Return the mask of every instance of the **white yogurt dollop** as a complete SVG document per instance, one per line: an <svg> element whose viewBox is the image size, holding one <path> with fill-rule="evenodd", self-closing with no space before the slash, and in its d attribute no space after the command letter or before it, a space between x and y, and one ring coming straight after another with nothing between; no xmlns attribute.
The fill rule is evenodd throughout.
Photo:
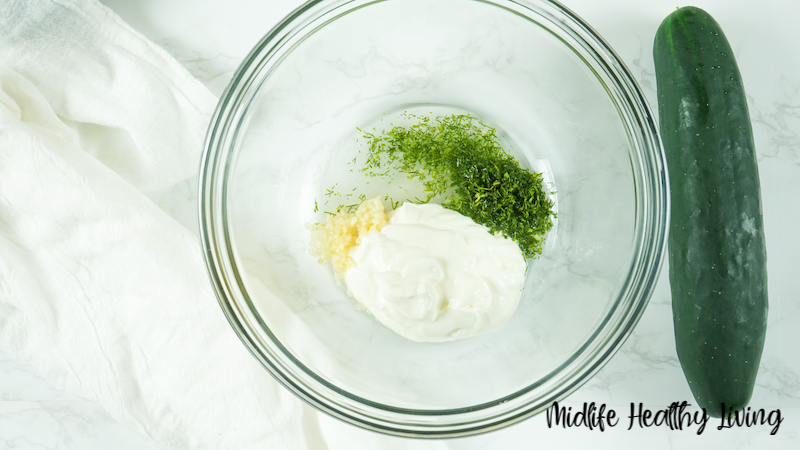
<svg viewBox="0 0 800 450"><path fill-rule="evenodd" d="M506 323L515 310L521 295L526 269L526 262L517 244L509 239L491 234L487 228L458 213L434 204L416 204L406 203L392 213L388 224L380 231L366 234L350 253L356 265L345 272L344 279L351 294L381 323L406 338L421 342L440 342L475 336L495 329Z"/></svg>

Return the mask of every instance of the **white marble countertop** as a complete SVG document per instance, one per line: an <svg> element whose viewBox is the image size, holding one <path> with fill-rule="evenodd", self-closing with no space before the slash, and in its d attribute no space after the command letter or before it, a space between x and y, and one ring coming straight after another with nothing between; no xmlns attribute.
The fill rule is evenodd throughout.
<svg viewBox="0 0 800 450"><path fill-rule="evenodd" d="M766 0L757 4L736 0L698 0L693 4L710 12L725 29L740 66L748 96L759 159L768 254L770 307L768 336L751 406L769 411L779 409L784 420L774 436L769 425L717 430L717 420L700 437L693 428L679 432L660 427L627 430L627 416L631 403L642 403L653 411L692 398L675 355L666 265L643 318L622 348L596 376L568 398L569 405L579 406L586 402L603 403L616 410L626 423L602 433L596 430L548 428L543 414L489 435L445 441L449 449L532 448L541 444L566 448L588 447L599 448L797 448L800 443L800 354L796 346L796 331L800 326L800 262L796 256L800 243L795 224L800 222L800 60L800 28L796 27L800 3L780 0ZM301 4L301 0L168 0L101 0L133 27L168 51L215 94L220 95L243 56L279 19ZM157 449L156 444L125 429L98 406L52 387L29 368L0 347L0 449ZM636 1L632 0L564 0L564 4L592 25L620 55L641 86L651 106L655 107L655 83L651 47L659 22L678 5L667 0ZM194 228L194 211L186 208L173 211L174 217ZM327 442L328 448L347 448L347 442ZM404 448L410 441L397 438L397 448ZM186 187L187 195L194 195L193 187Z"/></svg>

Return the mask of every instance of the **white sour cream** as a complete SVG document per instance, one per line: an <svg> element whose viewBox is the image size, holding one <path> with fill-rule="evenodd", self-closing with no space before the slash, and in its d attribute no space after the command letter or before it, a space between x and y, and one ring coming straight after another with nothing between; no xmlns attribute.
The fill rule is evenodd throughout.
<svg viewBox="0 0 800 450"><path fill-rule="evenodd" d="M438 342L470 337L496 329L505 323L514 312L520 298L526 271L526 262L517 244L509 239L491 234L487 228L458 213L434 204L421 205L406 203L392 213L388 224L380 231L361 236L361 242L349 253L356 265L345 272L345 282L352 296L384 325L406 338L421 342Z"/></svg>

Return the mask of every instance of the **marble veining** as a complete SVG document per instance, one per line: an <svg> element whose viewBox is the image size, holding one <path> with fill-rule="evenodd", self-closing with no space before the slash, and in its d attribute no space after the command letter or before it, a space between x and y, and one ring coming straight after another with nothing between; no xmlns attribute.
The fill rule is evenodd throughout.
<svg viewBox="0 0 800 450"><path fill-rule="evenodd" d="M584 402L606 403L621 414L621 425L604 433L577 429L548 428L544 414L490 435L439 442L384 441L394 448L443 448L459 449L530 448L531 436L535 436L537 445L561 448L636 448L661 449L684 448L795 448L800 440L800 352L796 352L796 330L800 322L797 273L800 269L795 256L800 245L795 231L800 209L796 196L800 189L800 65L787 55L800 53L800 32L790 24L800 13L800 3L767 1L768 14L756 14L748 3L698 0L695 4L713 12L727 30L744 73L759 154L770 261L770 327L761 368L751 406L761 408L780 408L786 419L777 436L769 436L768 427L716 430L716 421L702 436L660 428L626 430L629 404L642 402L652 408L662 408L672 401L692 400L674 350L666 263L650 303L637 327L617 354L597 375L563 402L577 408ZM301 0L282 0L267 3L238 1L220 10L218 2L125 2L111 0L103 1L139 31L167 50L214 93L220 95L241 59L261 35L283 15L301 4ZM0 348L0 450L71 449L156 449L155 443L126 429L93 403L60 390ZM675 7L674 2L563 0L566 5L589 22L615 48L636 78L655 113L656 97L651 55L651 40L659 21ZM151 199L181 224L196 233L196 179L190 179L150 195ZM320 448L341 449L369 434L307 409L310 438ZM775 41L786 45L779 50Z"/></svg>
<svg viewBox="0 0 800 450"><path fill-rule="evenodd" d="M196 78L205 84L213 94L219 96L230 81L242 58L241 56L227 55L218 51L213 53L187 48L172 39L163 39L155 42L171 54Z"/></svg>

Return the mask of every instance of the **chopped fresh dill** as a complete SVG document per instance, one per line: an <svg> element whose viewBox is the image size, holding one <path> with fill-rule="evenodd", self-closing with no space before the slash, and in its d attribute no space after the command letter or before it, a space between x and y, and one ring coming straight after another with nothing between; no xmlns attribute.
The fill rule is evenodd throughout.
<svg viewBox="0 0 800 450"><path fill-rule="evenodd" d="M452 115L433 118L404 113L403 118L410 119L415 123L407 127L395 126L381 134L365 132L358 128L366 142L366 154L353 159L348 164L357 164L365 157L360 170L368 177L378 177L391 186L393 176L399 173L422 185L426 195L405 199L419 203L428 203L439 195L443 206L460 213L489 228L492 233L499 233L517 243L527 259L541 254L544 236L552 226L555 215L552 201L544 190L542 175L525 169L498 144L496 130L467 115ZM339 205L334 213L325 210L325 214L352 213L366 200L366 195L360 192L357 204ZM353 197L352 193L342 194L336 190L338 183L325 191L325 206L334 197L341 199ZM396 201L388 194L384 198L394 210L402 204L403 199ZM315 213L320 208L315 200Z"/></svg>
<svg viewBox="0 0 800 450"><path fill-rule="evenodd" d="M521 168L518 162L499 146L495 130L467 115L451 115L433 119L408 114L404 116L417 121L409 127L396 126L384 134L364 133L369 146L364 171L368 176L388 176L395 171L407 174L408 178L421 182L428 194L427 199L414 199L423 204L438 195L446 195L442 206L458 212L489 228L492 233L499 233L517 242L526 258L541 254L544 235L552 226L553 204L544 189L542 175Z"/></svg>
<svg viewBox="0 0 800 450"><path fill-rule="evenodd" d="M357 204L339 205L336 209L335 213L327 213L330 214L336 214L344 212L349 214L353 213L357 209L360 204L360 203Z"/></svg>

